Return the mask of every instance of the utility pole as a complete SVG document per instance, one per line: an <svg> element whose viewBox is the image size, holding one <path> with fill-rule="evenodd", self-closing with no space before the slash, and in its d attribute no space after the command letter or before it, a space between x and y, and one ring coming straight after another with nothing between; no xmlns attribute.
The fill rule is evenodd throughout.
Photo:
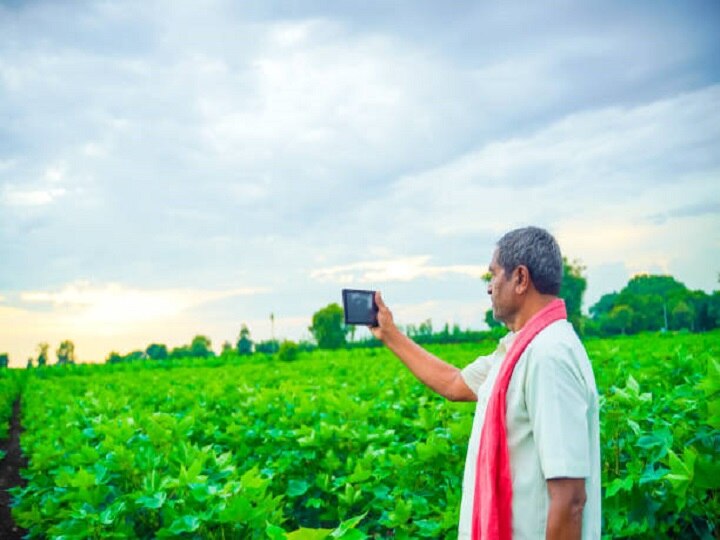
<svg viewBox="0 0 720 540"><path fill-rule="evenodd" d="M274 326L274 322L275 318L274 313L270 313L271 329L271 338L273 342L275 341Z"/></svg>

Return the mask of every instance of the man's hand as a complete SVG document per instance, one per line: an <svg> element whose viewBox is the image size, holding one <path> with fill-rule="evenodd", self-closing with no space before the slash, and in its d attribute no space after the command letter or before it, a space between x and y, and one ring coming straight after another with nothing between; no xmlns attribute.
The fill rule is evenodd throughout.
<svg viewBox="0 0 720 540"><path fill-rule="evenodd" d="M385 343L400 332L395 324L392 313L384 303L380 291L375 291L375 301L378 307L378 326L374 327L370 327L371 332L376 338Z"/></svg>

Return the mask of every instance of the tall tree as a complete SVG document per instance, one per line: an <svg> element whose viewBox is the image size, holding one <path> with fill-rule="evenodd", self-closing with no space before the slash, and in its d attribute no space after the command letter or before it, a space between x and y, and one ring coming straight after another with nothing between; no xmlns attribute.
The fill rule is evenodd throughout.
<svg viewBox="0 0 720 540"><path fill-rule="evenodd" d="M328 349L334 349L342 347L346 344L346 336L349 330L344 324L343 308L336 303L332 303L316 312L313 316L312 321L312 326L308 327L317 342L319 348Z"/></svg>
<svg viewBox="0 0 720 540"><path fill-rule="evenodd" d="M488 326L490 329L495 328L501 326L501 323L495 319L492 309L488 309L485 313L485 321Z"/></svg>
<svg viewBox="0 0 720 540"><path fill-rule="evenodd" d="M148 358L154 360L164 360L168 358L168 350L166 345L154 343L149 345L146 349L145 353Z"/></svg>
<svg viewBox="0 0 720 540"><path fill-rule="evenodd" d="M241 327L237 343L236 345L238 354L243 355L248 355L252 354L253 350L253 342L250 336L250 332L246 324L243 323Z"/></svg>
<svg viewBox="0 0 720 540"><path fill-rule="evenodd" d="M193 339L190 346L190 350L191 356L196 357L204 357L215 356L211 348L211 341L209 337L201 335L196 335Z"/></svg>
<svg viewBox="0 0 720 540"><path fill-rule="evenodd" d="M9 364L9 356L7 353L3 353L1 354L0 355L0 368L7 368Z"/></svg>
<svg viewBox="0 0 720 540"><path fill-rule="evenodd" d="M49 357L49 352L48 354L49 347L48 343L43 342L38 344L37 348L38 352L38 359L37 363L39 367L47 365Z"/></svg>
<svg viewBox="0 0 720 540"><path fill-rule="evenodd" d="M563 272L560 293L560 297L564 299L568 315L568 319L578 331L582 331L581 322L581 316L582 298L587 286L587 279L583 274L586 269L580 262L576 260L570 263L567 258L563 257Z"/></svg>
<svg viewBox="0 0 720 540"><path fill-rule="evenodd" d="M61 342L59 347L56 352L57 360L58 365L75 364L75 347L73 342L69 340L66 340Z"/></svg>

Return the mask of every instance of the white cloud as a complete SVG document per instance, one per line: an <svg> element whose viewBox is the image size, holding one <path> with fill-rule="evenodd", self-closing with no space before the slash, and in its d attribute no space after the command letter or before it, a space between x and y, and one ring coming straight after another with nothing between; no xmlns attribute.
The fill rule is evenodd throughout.
<svg viewBox="0 0 720 540"><path fill-rule="evenodd" d="M357 283L378 283L400 281L411 281L421 278L437 278L454 274L478 278L487 271L487 266L477 265L458 265L438 266L428 265L429 256L420 256L396 259L367 261L318 269L311 272L311 278L320 281L344 284Z"/></svg>
<svg viewBox="0 0 720 540"><path fill-rule="evenodd" d="M240 288L220 291L185 289L150 290L126 287L120 284L113 283L102 285L94 285L88 282L78 282L67 285L59 291L25 291L20 294L20 298L23 302L49 304L57 311L62 311L79 323L101 325L106 329L108 324L112 324L115 329L120 325L136 325L145 321L162 319L177 315L186 310L205 303L235 296L257 294L267 292L267 288Z"/></svg>
<svg viewBox="0 0 720 540"><path fill-rule="evenodd" d="M26 207L27 206L42 206L50 204L54 202L59 198L66 194L66 189L62 188L53 188L43 189L25 190L14 187L6 187L3 192L3 199L5 203L10 206Z"/></svg>
<svg viewBox="0 0 720 540"><path fill-rule="evenodd" d="M66 171L67 167L64 163L59 163L61 164L54 165L47 168L44 175L44 179L49 183L55 184L60 182L64 179L66 175Z"/></svg>
<svg viewBox="0 0 720 540"><path fill-rule="evenodd" d="M417 282L430 277L437 303L420 306L411 316L417 320L465 309L462 304L441 304L446 295L465 300L458 282L481 274L491 253L493 240L509 228L533 222L555 230L569 256L586 261L595 291L621 283L625 273L645 268L668 268L699 287L715 286L700 276L714 263L717 210L706 202L718 200L720 124L716 121L720 98L713 68L716 35L694 11L675 7L671 17L646 10L607 10L589 17L588 8L544 5L500 8L462 6L449 12L439 4L405 12L338 2L321 10L308 3L247 9L224 1L200 11L190 2L177 1L169 11L164 4L89 2L80 13L73 3L40 2L13 5L0 16L0 113L13 121L0 127L0 139L9 141L0 160L0 279L16 292L92 275L102 282L132 276L134 285L69 286L56 291L36 290L24 321L30 334L41 303L54 314L42 332L82 335L85 343L94 339L81 325L96 317L128 329L128 335L168 335L148 317L153 314L178 333L203 330L191 317L201 296L188 295L188 283L269 283L288 312L288 338L304 332L300 306L315 306L313 296L337 283L396 284L410 300L431 297ZM260 325L267 307L246 297L242 314ZM214 303L229 325L218 336L237 333L230 301ZM177 295L143 283L167 283ZM609 266L615 274L612 284L602 281ZM131 313L143 320L140 331Z"/></svg>

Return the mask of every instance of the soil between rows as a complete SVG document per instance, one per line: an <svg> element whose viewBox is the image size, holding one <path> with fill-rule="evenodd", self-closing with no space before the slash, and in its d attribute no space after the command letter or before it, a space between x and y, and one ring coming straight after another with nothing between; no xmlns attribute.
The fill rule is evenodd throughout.
<svg viewBox="0 0 720 540"><path fill-rule="evenodd" d="M20 470L27 466L27 462L21 451L20 442L20 435L22 430L20 422L20 398L14 402L8 440L0 441L0 450L6 452L5 458L0 461L0 538L4 540L21 540L27 531L18 527L12 518L11 511L11 496L7 489L25 484L20 475Z"/></svg>

